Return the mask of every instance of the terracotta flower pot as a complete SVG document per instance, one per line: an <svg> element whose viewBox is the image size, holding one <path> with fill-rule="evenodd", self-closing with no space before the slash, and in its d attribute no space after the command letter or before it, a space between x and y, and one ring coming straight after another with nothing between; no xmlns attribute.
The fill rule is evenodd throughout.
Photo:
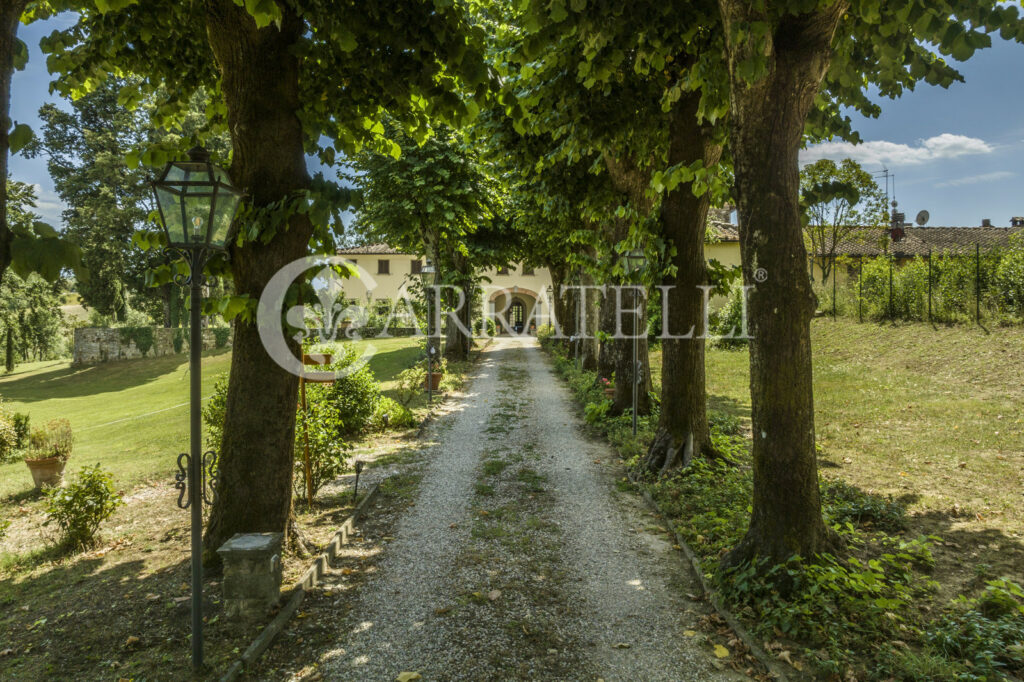
<svg viewBox="0 0 1024 682"><path fill-rule="evenodd" d="M25 462L32 474L36 490L40 490L44 487L48 487L59 486L62 481L63 472L67 462L55 456L50 458L36 459L27 459Z"/></svg>
<svg viewBox="0 0 1024 682"><path fill-rule="evenodd" d="M437 391L442 380L443 374L439 372L434 372L424 377L424 388L433 391Z"/></svg>

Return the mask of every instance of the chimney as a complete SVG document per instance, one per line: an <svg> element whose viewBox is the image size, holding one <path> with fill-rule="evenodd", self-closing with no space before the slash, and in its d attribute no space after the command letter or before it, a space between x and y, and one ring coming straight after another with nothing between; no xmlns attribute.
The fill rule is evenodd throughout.
<svg viewBox="0 0 1024 682"><path fill-rule="evenodd" d="M981 226L984 227L992 227L991 219L985 218L983 218Z"/></svg>
<svg viewBox="0 0 1024 682"><path fill-rule="evenodd" d="M1024 227L1024 217L1019 216L1011 217L1011 227Z"/></svg>

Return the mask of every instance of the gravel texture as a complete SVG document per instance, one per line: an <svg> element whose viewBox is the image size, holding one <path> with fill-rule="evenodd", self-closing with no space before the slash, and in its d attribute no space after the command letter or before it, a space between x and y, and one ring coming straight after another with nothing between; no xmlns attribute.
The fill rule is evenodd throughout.
<svg viewBox="0 0 1024 682"><path fill-rule="evenodd" d="M395 680L401 672L417 672L426 680L538 679L547 680L688 680L745 679L716 662L696 623L706 611L683 595L698 591L686 566L633 494L616 492L615 479L623 474L614 452L584 436L569 395L532 339L500 339L486 351L467 390L429 430L416 504L402 515L376 574L360 590L351 610L337 619L337 646L321 656L323 678L343 680Z"/></svg>

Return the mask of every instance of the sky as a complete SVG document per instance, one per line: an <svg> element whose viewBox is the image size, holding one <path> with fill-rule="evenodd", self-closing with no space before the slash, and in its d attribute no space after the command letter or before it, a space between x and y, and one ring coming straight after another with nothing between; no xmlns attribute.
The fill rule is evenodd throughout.
<svg viewBox="0 0 1024 682"><path fill-rule="evenodd" d="M997 226L1008 226L1012 216L1024 216L1024 166L1024 45L1004 42L994 35L992 49L979 51L969 62L957 65L967 81L945 89L923 85L896 101L882 100L882 116L872 120L853 113L854 123L864 142L856 146L841 142L829 142L803 150L800 161L807 163L820 158L855 158L871 173L887 168L894 177L895 194L901 209L911 221L922 209L930 212L929 226L978 226L985 217ZM40 130L36 111L49 100L67 108L66 103L48 93L50 78L38 45L40 38L75 21L71 14L19 28L19 37L30 46L30 62L24 71L15 73L12 85L11 118ZM9 161L13 178L36 185L39 196L37 211L51 224L59 225L62 206L47 173L45 158L27 159L15 154Z"/></svg>

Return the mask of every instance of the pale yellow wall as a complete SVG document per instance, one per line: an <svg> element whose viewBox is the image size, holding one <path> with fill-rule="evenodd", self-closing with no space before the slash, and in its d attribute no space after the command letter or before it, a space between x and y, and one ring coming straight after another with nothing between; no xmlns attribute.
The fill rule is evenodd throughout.
<svg viewBox="0 0 1024 682"><path fill-rule="evenodd" d="M345 280L344 297L362 302L366 300L367 283L372 283L372 299L388 298L395 300L401 297L416 276L411 274L412 262L419 258L406 254L349 254L343 256L355 263L364 277ZM527 319L533 313L534 295L542 300L534 316L539 324L545 322L548 314L547 289L552 283L550 273L546 268L536 267L532 274L525 274L521 265L510 266L508 274L498 274L497 270L484 270L483 275L491 281L481 282L485 314L500 313L506 305L505 290L520 297L528 308ZM705 256L708 260L713 258L726 266L740 265L740 251L738 242L726 242L705 245ZM390 274L378 274L378 262L381 258L389 261Z"/></svg>
<svg viewBox="0 0 1024 682"><path fill-rule="evenodd" d="M366 300L367 285L371 284L373 290L372 299L389 298L393 300L400 298L415 276L411 274L412 262L418 258L405 254L354 254L342 256L350 261L354 261L360 272L360 277L354 277L345 281L344 296L361 302ZM378 260L388 260L390 265L390 274L378 274Z"/></svg>
<svg viewBox="0 0 1024 682"><path fill-rule="evenodd" d="M707 260L715 259L723 265L728 267L741 265L740 248L738 242L721 242L712 244L705 244L704 248L705 258Z"/></svg>

